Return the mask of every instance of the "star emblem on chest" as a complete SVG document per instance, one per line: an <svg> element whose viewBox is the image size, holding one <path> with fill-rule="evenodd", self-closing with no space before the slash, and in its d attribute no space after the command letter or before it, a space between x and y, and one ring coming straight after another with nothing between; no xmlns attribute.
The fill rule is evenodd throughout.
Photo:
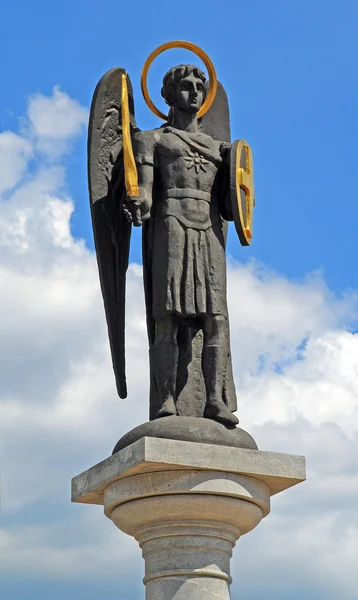
<svg viewBox="0 0 358 600"><path fill-rule="evenodd" d="M205 165L209 165L209 161L204 158L204 157L197 152L193 152L187 151L188 156L183 158L187 163L187 168L190 169L194 167L197 174L202 170L202 171L207 172Z"/></svg>

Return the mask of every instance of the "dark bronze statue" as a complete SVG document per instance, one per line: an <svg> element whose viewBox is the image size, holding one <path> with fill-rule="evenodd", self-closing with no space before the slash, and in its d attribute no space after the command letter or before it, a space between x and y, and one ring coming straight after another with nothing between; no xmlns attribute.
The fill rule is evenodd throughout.
<svg viewBox="0 0 358 600"><path fill-rule="evenodd" d="M150 364L150 420L171 416L207 417L231 427L238 423L236 416L237 405L231 358L227 302L225 245L228 221L234 220L241 242L246 245L250 243L253 199L251 152L245 141L230 143L229 111L224 88L218 83L210 108L198 120L198 114L208 94L213 95L213 81L207 84L205 74L194 65L180 65L169 70L163 78L162 96L169 107L168 119L162 127L149 131L140 131L135 123L132 89L127 73L119 68L110 70L98 84L92 104L89 138L89 179L93 224L102 291L106 313L114 369L119 396L126 397L124 326L125 314L125 281L132 225L143 227L143 267ZM126 102L131 135L125 132Z"/></svg>

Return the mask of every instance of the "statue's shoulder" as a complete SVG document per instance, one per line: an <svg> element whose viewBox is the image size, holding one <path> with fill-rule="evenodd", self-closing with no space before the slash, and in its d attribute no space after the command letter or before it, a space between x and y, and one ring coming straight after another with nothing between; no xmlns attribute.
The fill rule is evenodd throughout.
<svg viewBox="0 0 358 600"><path fill-rule="evenodd" d="M210 135L204 132L205 131L200 131L199 134L199 139L200 139L205 142L208 146L220 147L222 143L222 142L215 139Z"/></svg>
<svg viewBox="0 0 358 600"><path fill-rule="evenodd" d="M133 136L133 147L137 163L143 164L154 165L155 159L156 151L160 142L161 136L161 130L144 130L135 132Z"/></svg>
<svg viewBox="0 0 358 600"><path fill-rule="evenodd" d="M133 140L137 145L153 147L160 141L162 134L162 129L156 129L154 130L140 130L134 133Z"/></svg>

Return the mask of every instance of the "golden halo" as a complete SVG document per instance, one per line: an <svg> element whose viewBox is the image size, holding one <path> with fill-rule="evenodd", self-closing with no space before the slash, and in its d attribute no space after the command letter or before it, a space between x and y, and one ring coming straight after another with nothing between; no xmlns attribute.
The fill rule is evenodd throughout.
<svg viewBox="0 0 358 600"><path fill-rule="evenodd" d="M157 108L152 101L149 94L147 84L147 78L149 69L154 59L160 54L169 49L178 48L186 49L191 51L199 57L204 63L207 69L209 76L209 88L204 102L198 112L197 118L202 117L210 108L215 98L217 90L217 80L215 68L209 56L198 46L190 42L189 42L179 40L165 43L156 48L148 57L144 64L141 76L141 87L143 96L146 103L150 110L158 117L166 121L168 117Z"/></svg>

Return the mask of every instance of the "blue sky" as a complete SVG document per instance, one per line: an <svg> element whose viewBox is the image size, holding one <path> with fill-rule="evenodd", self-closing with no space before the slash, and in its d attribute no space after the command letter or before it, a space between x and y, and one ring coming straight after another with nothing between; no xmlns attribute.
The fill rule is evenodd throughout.
<svg viewBox="0 0 358 600"><path fill-rule="evenodd" d="M307 454L310 481L274 500L272 513L235 551L233 598L318 600L354 600L358 530L357 497L358 388L357 267L358 180L356 175L357 105L358 4L352 0L320 0L182 1L177 5L159 0L126 3L94 0L18 0L0 8L0 62L2 82L0 106L0 274L5 283L0 300L0 351L0 456L3 504L0 534L0 596L6 600L125 598L131 600L143 597L140 551L104 518L100 509L69 504L69 478L107 456L122 433L147 419L147 359L140 271L133 265L128 278L129 317L129 400L121 403L116 399L94 257L88 202L86 164L86 119L95 85L106 70L117 65L127 68L135 89L137 123L143 130L159 125L140 94L140 72L147 55L160 43L181 38L198 44L210 55L230 100L232 138L246 138L254 152L256 193L255 237L251 248L241 248L232 227L229 238L229 253L235 260L229 270L229 295L235 375L240 393L241 422L267 450ZM160 80L166 69L178 62L196 60L186 51L171 51L158 58L150 73L149 87L154 99L160 104ZM134 231L131 258L140 263L140 232ZM56 127L60 100L67 107ZM256 560L261 561L262 579L256 577Z"/></svg>

